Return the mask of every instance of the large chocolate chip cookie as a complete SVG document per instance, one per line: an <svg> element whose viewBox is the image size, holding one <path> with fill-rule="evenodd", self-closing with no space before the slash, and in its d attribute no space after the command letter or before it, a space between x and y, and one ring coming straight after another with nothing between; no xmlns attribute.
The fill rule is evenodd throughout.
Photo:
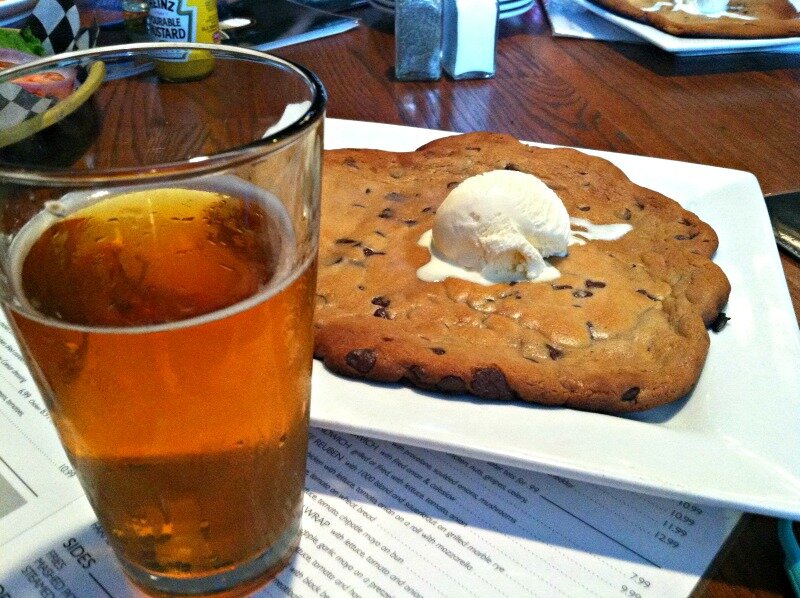
<svg viewBox="0 0 800 598"><path fill-rule="evenodd" d="M331 369L344 375L380 381L398 381L446 393L469 393L490 399L513 399L606 412L639 411L684 397L698 379L710 344L707 330L726 302L730 288L724 273L710 260L719 242L713 229L667 197L632 183L620 170L606 160L572 150L531 148L506 135L474 133L439 139L409 154L347 149L326 152L318 296L315 329L316 354ZM629 223L633 229L618 240L571 245L567 257L549 259L562 275L551 282L525 282L484 286L453 278L437 283L419 281L415 271L430 258L427 250L416 243L431 226L436 209L454 186L469 176L496 169L520 170L538 176L560 196L571 216L590 220L593 224Z"/></svg>

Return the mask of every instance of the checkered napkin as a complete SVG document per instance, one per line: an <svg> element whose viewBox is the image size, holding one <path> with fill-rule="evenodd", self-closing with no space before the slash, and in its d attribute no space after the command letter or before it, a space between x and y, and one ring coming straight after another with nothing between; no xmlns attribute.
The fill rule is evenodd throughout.
<svg viewBox="0 0 800 598"><path fill-rule="evenodd" d="M33 35L42 41L45 51L49 55L92 47L96 41L98 26L80 28L80 13L73 0L39 0L36 6L24 26L29 27Z"/></svg>
<svg viewBox="0 0 800 598"><path fill-rule="evenodd" d="M56 103L55 98L40 97L13 83L7 82L0 84L0 127L8 128L44 112Z"/></svg>
<svg viewBox="0 0 800 598"><path fill-rule="evenodd" d="M95 45L99 27L95 24L89 27L81 27L79 11L73 0L39 0L35 8L21 28L30 28L31 33L41 41L48 56L79 49L85 49ZM11 82L0 83L0 129L7 129L44 112L56 103L57 99L40 97Z"/></svg>

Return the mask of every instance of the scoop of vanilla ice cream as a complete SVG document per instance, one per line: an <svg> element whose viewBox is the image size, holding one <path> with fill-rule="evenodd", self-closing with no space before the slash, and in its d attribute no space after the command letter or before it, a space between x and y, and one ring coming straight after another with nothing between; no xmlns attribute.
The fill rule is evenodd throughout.
<svg viewBox="0 0 800 598"><path fill-rule="evenodd" d="M468 178L451 191L437 211L432 230L432 247L442 259L469 270L480 272L484 278L497 282L538 278L548 266L544 257L566 255L570 234L570 219L563 202L542 180L530 174L508 170L496 170Z"/></svg>

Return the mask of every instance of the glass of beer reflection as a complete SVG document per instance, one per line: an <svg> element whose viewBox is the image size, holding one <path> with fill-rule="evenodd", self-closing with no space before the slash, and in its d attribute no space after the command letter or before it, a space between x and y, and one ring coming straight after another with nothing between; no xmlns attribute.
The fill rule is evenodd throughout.
<svg viewBox="0 0 800 598"><path fill-rule="evenodd" d="M65 54L1 73L0 90L26 90L15 102L26 118L0 118L0 285L4 309L17 334L68 455L128 577L150 594L241 595L267 582L287 564L297 546L304 484L312 355L312 320L318 238L321 154L326 93L316 76L305 68L259 52L221 46L140 44ZM179 82L160 79L158 67L166 57L177 62L199 48L212 58L212 68ZM70 92L54 102L45 86L28 91L26 81L55 80L72 79ZM26 108L40 99L51 102L43 111Z"/></svg>

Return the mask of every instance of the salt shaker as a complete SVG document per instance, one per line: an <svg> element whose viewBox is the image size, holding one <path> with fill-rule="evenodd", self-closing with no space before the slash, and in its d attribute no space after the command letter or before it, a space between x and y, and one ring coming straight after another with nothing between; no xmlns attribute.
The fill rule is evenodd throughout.
<svg viewBox="0 0 800 598"><path fill-rule="evenodd" d="M402 81L430 81L439 79L441 75L441 59L443 30L442 9L442 0L395 0L395 34L396 56L395 77Z"/></svg>
<svg viewBox="0 0 800 598"><path fill-rule="evenodd" d="M492 77L495 72L495 51L497 34L498 12L497 0L443 0L443 68L452 79L475 79Z"/></svg>

